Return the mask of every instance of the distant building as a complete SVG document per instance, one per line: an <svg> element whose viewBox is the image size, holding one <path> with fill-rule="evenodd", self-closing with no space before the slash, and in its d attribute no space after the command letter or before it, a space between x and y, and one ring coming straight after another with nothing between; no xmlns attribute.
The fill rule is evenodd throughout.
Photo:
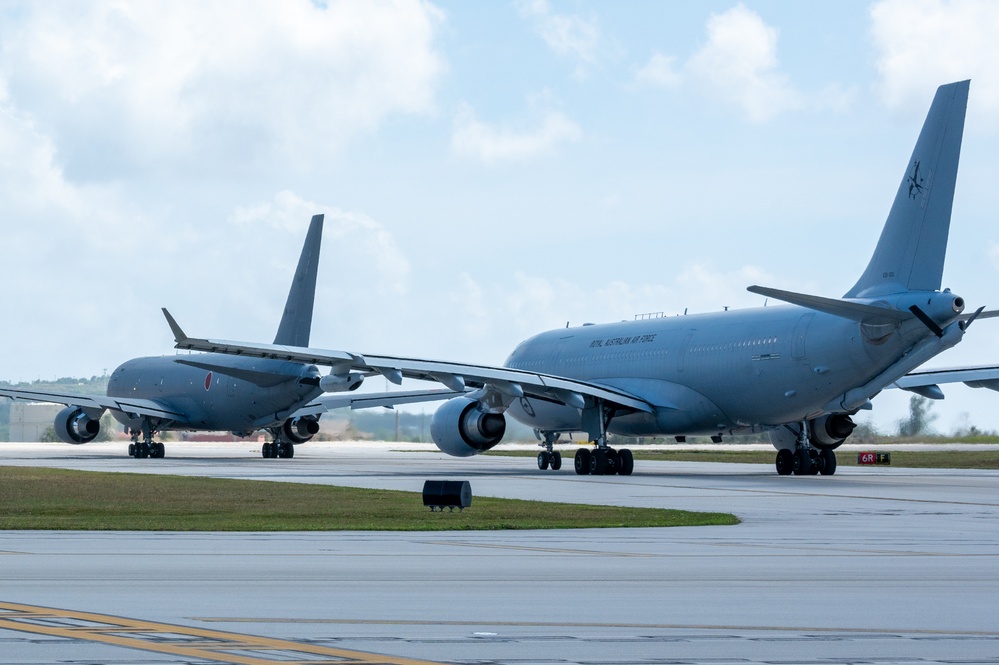
<svg viewBox="0 0 999 665"><path fill-rule="evenodd" d="M57 404L13 401L10 406L9 440L13 442L39 442L46 430L53 425L56 414L65 407Z"/></svg>

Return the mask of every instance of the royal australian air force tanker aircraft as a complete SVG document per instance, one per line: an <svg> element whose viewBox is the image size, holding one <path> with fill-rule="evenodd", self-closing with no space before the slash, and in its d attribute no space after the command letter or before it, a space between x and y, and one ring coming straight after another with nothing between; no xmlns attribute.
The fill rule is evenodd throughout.
<svg viewBox="0 0 999 665"><path fill-rule="evenodd" d="M74 445L92 442L100 432L100 418L106 410L132 434L129 454L136 458L165 457L165 444L152 441L155 433L172 430L193 431L197 430L230 431L243 437L262 430L270 433L273 440L262 445L263 458L293 458L296 444L308 442L319 430L319 418L328 410L341 407L362 408L445 399L459 394L449 390L327 395L323 392L349 393L360 385L363 377L355 373L322 376L315 364L286 360L235 357L218 353L135 358L115 368L109 379L106 396L91 396L24 390L0 389L0 397L67 405L55 418L54 431L61 440ZM315 215L310 226L274 343L308 346L310 334L324 215Z"/></svg>
<svg viewBox="0 0 999 665"><path fill-rule="evenodd" d="M725 435L769 431L775 449L778 474L834 474L836 467L835 449L853 432L853 416L885 388L900 387L932 397L942 396L937 383L956 380L996 389L996 369L971 369L949 374L910 374L920 365L959 342L980 310L966 316L964 299L941 285L969 86L967 81L940 86L905 171L871 262L854 286L840 299L753 286L749 290L790 305L558 329L539 334L518 344L503 367L496 367L284 346L188 338L173 322L177 347L334 366L334 376L376 372L398 382L405 378L437 381L454 390L475 389L444 403L433 416L431 435L442 452L465 457L493 448L503 437L508 416L534 428L543 441L538 467L560 469L562 456L552 446L562 433L583 431L596 446L577 449L574 468L578 474L632 473L634 456L626 449L609 448L606 433L637 436Z"/></svg>

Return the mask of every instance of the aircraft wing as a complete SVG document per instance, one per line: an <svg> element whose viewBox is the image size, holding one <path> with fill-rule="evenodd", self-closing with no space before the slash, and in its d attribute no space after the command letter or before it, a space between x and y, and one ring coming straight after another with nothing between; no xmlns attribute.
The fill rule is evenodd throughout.
<svg viewBox="0 0 999 665"><path fill-rule="evenodd" d="M88 395L15 389L0 388L0 397L6 397L15 400L46 402L97 410L112 410L121 412L132 418L143 416L178 422L186 422L186 415L177 411L167 408L153 400L117 398L99 395Z"/></svg>
<svg viewBox="0 0 999 665"><path fill-rule="evenodd" d="M620 389L596 383L510 368L387 356L361 354L344 351L220 340L189 338L165 308L164 313L175 336L176 348L292 361L333 367L342 372L357 371L370 375L379 374L398 385L405 378L437 382L455 391L488 386L507 396L515 398L526 396L580 408L585 406L585 397L593 397L631 410L653 412L653 406L647 401Z"/></svg>
<svg viewBox="0 0 999 665"><path fill-rule="evenodd" d="M341 408L360 409L379 407L391 408L397 405L449 399L464 394L463 392L444 389L432 390L394 391L353 394L325 394L313 400L308 404L292 413L289 417L296 418L308 415L322 415L328 411Z"/></svg>

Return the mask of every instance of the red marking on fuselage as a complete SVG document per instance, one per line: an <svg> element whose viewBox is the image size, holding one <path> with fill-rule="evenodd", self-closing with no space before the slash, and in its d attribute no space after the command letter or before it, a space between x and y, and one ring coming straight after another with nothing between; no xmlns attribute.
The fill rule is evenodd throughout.
<svg viewBox="0 0 999 665"><path fill-rule="evenodd" d="M208 372L206 376L205 383L205 389L207 392L210 388L212 380L213 374L212 376L212 372Z"/></svg>

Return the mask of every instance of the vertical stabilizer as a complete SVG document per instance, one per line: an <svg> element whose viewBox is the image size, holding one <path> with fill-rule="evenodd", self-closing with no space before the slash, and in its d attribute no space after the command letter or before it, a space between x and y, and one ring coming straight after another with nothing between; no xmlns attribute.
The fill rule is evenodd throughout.
<svg viewBox="0 0 999 665"><path fill-rule="evenodd" d="M309 345L314 303L324 215L313 215L277 333L273 344L305 347Z"/></svg>
<svg viewBox="0 0 999 665"><path fill-rule="evenodd" d="M844 297L873 297L913 290L935 291L940 289L950 222L970 80L939 86L908 164L873 256L866 270L856 284Z"/></svg>

